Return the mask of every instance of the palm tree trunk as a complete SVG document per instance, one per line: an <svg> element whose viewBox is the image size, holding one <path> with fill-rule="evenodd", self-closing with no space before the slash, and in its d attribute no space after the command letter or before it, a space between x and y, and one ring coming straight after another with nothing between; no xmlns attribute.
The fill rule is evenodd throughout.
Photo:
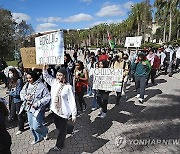
<svg viewBox="0 0 180 154"><path fill-rule="evenodd" d="M172 13L171 6L169 12L170 10L170 20L169 33L169 37L168 41L171 41L171 36L172 24Z"/></svg>
<svg viewBox="0 0 180 154"><path fill-rule="evenodd" d="M180 32L178 27L177 34L177 40L179 38L179 34Z"/></svg>
<svg viewBox="0 0 180 154"><path fill-rule="evenodd" d="M164 26L163 39L163 43L165 43L166 39L166 26L167 24L165 20Z"/></svg>
<svg viewBox="0 0 180 154"><path fill-rule="evenodd" d="M138 20L138 29L137 36L141 35L140 34L140 24Z"/></svg>

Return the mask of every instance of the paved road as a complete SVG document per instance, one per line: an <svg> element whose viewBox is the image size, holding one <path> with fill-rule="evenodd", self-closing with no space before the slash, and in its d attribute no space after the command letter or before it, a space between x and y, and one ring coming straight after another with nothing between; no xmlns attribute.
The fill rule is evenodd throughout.
<svg viewBox="0 0 180 154"><path fill-rule="evenodd" d="M115 97L112 93L109 100L107 117L104 119L96 118L99 113L99 108L95 111L91 111L91 106L92 97L88 98L85 98L88 105L87 111L78 116L75 126L75 136L67 135L65 148L60 152L64 154L83 154L87 153L102 154L117 154L121 153L125 154L132 153L138 154L141 153L148 154L159 153L164 154L175 153L180 154L180 79L180 73L178 74L174 74L172 78L162 75L156 79L157 85L154 86L150 85L146 90L145 100L144 104L139 104L135 97L136 93L133 91L134 85L130 85L128 89L127 95L122 97L120 106L115 106ZM46 124L49 129L49 140L41 142L35 145L30 145L30 143L33 139L26 122L26 131L22 134L18 136L14 135L17 131L17 122L7 124L8 130L12 137L12 154L54 154L50 149L54 146L57 135L57 131L50 115L46 112ZM0 85L0 95L5 96L5 89Z"/></svg>

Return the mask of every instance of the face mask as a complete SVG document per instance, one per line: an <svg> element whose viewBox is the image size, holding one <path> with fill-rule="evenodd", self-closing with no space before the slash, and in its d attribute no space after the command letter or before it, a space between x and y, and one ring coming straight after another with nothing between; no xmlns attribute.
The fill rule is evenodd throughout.
<svg viewBox="0 0 180 154"><path fill-rule="evenodd" d="M13 78L13 74L11 74L13 73L9 74L9 78Z"/></svg>

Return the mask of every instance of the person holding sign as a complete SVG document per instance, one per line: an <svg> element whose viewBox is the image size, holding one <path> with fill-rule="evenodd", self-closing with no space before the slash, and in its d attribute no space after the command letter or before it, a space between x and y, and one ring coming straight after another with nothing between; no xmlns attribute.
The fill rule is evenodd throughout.
<svg viewBox="0 0 180 154"><path fill-rule="evenodd" d="M50 109L53 113L54 117L54 122L56 126L56 127L59 131L57 141L55 147L52 148L53 151L61 151L61 150L64 146L67 130L67 122L70 116L72 116L72 121L75 122L76 120L77 109L76 106L75 99L72 86L68 83L67 82L67 72L65 68L61 68L57 71L56 78L54 78L48 74L46 65L43 68L43 77L46 82L51 86L51 100Z"/></svg>
<svg viewBox="0 0 180 154"><path fill-rule="evenodd" d="M101 108L101 110L98 116L101 118L105 118L106 116L107 111L107 107L109 96L110 91L109 93L109 91L101 90L97 90L97 102L98 104ZM105 60L101 61L99 61L99 68L108 68L108 62Z"/></svg>
<svg viewBox="0 0 180 154"><path fill-rule="evenodd" d="M146 85L148 76L151 70L151 66L148 60L146 60L146 56L145 53L141 52L140 54L139 52L137 59L133 62L131 66L133 71L136 73L134 73L135 79L135 84L137 92L137 96L136 96L138 99L140 103L142 103L144 98L145 90Z"/></svg>

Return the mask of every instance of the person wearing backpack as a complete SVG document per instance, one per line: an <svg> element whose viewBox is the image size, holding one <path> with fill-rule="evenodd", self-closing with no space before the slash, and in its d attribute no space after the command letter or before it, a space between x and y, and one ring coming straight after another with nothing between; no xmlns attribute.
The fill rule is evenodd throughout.
<svg viewBox="0 0 180 154"><path fill-rule="evenodd" d="M145 53L141 52L140 54L139 52L137 59L132 63L131 67L132 69L135 73L134 72L135 80L135 84L137 92L136 98L138 98L139 102L142 103L143 103L144 96L145 92L145 89L148 77L151 70L151 66L149 62L146 58L146 57Z"/></svg>

